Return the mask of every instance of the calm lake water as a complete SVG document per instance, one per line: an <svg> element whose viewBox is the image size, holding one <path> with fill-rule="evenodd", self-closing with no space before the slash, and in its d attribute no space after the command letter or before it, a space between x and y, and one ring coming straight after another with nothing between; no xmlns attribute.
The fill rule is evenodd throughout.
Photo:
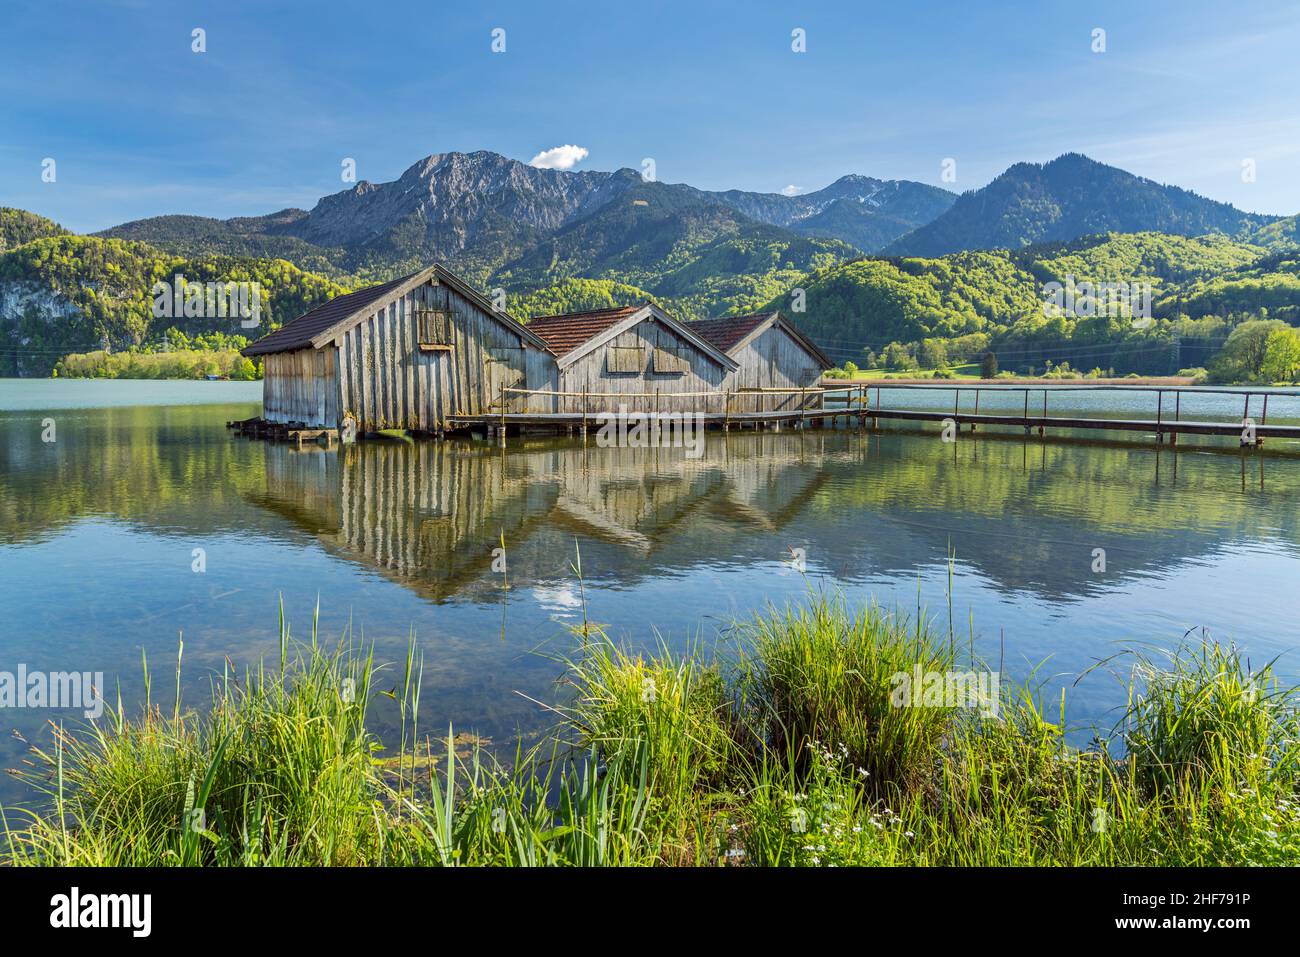
<svg viewBox="0 0 1300 957"><path fill-rule="evenodd" d="M1300 673L1296 594L1300 584L1300 445L1271 440L1265 452L1243 455L1226 439L1185 440L1175 452L1144 435L1040 438L990 429L945 445L936 426L709 435L701 459L679 450L604 449L572 439L512 438L505 450L485 442L369 442L341 450L297 449L232 436L223 423L259 412L260 383L0 381L0 670L98 671L132 703L142 698L141 652L159 669L153 692L169 701L178 635L184 634L184 695L198 705L227 657L240 666L275 657L279 600L299 637L306 637L318 597L322 636L336 640L350 623L384 660L399 661L413 632L425 659L421 728L436 735L451 725L504 746L553 724L538 702L557 700L558 656L574 647L567 627L587 616L631 644L728 649L730 625L771 603L797 602L819 587L915 615L918 603L946 634L950 555L952 620L957 635L1014 680L1036 673L1050 701L1069 688L1068 719L1085 739L1090 723L1110 724L1124 687L1102 670L1074 682L1095 661L1132 645L1173 646L1191 628L1243 644L1257 662L1280 655L1284 674ZM15 766L24 750L9 729L46 744L45 720L85 723L79 712L6 709L0 766ZM1153 411L1153 396L1052 396L1052 408L1137 416ZM1241 419L1241 399L1204 396L1183 417ZM492 550L505 537L509 588L492 569ZM8 777L0 781L0 800L24 798ZM1300 412L1278 399L1269 421ZM392 730L393 714L376 711L380 731ZM791 551L802 549L807 572L792 568ZM193 571L194 549L205 551L206 571ZM1105 549L1106 571L1093 571L1097 548ZM52 419L56 441L42 440Z"/></svg>

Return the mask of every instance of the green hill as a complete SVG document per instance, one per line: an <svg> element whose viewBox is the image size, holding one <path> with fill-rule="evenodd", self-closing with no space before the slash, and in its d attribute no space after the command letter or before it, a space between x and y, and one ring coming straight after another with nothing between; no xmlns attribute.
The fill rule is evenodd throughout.
<svg viewBox="0 0 1300 957"><path fill-rule="evenodd" d="M634 286L609 280L569 278L526 294L508 296L508 312L523 321L536 316L605 309L640 304L654 298L649 292Z"/></svg>
<svg viewBox="0 0 1300 957"><path fill-rule="evenodd" d="M171 326L191 334L221 331L256 337L347 289L282 260L210 256L186 258L166 254L144 243L70 235L34 240L0 254L0 285L10 291L11 306L0 318L0 375L47 374L64 354L108 347L119 350L139 345ZM210 318L154 317L152 289L157 282L171 283L178 274L190 282L256 282L265 297L260 329L242 329L239 317Z"/></svg>
<svg viewBox="0 0 1300 957"><path fill-rule="evenodd" d="M1183 366L1206 364L1233 325L1247 318L1273 317L1300 324L1300 275L1296 275L1299 252L1268 254L1264 248L1216 236L1193 238L1148 232L1100 235L1009 250L958 253L936 258L868 257L813 271L799 282L807 311L796 312L791 294L775 297L768 305L785 310L837 359L862 365L870 353L880 353L891 342L915 345L928 339L945 340L954 356L971 360L988 348L1000 355L1003 369L1043 368L1045 361L1140 372L1172 372ZM1046 282L1127 283L1137 298L1140 284L1150 284L1151 322L1137 323L1122 309L1090 315L1080 306L1074 315L1048 315Z"/></svg>
<svg viewBox="0 0 1300 957"><path fill-rule="evenodd" d="M884 248L886 254L936 256L965 249L1020 248L1031 244L1070 239L1103 232L1157 231L1174 235L1195 236L1217 233L1240 239L1277 218L1245 213L1228 204L1214 201L1187 190L1158 183L1072 152L1044 164L1017 163L984 187L961 195L948 211Z"/></svg>
<svg viewBox="0 0 1300 957"><path fill-rule="evenodd" d="M68 230L49 219L24 210L0 206L0 252L40 239L69 234Z"/></svg>
<svg viewBox="0 0 1300 957"><path fill-rule="evenodd" d="M1294 215L1267 224L1254 231L1247 237L1251 243L1276 251L1300 248L1300 215Z"/></svg>

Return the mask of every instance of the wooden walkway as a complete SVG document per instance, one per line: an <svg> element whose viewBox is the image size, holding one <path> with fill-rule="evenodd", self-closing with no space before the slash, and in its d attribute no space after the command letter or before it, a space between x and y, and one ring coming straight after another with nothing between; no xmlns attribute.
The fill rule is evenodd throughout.
<svg viewBox="0 0 1300 957"><path fill-rule="evenodd" d="M642 422L661 433L694 428L740 429L879 428L881 421L937 423L957 431L988 426L1019 428L1044 435L1048 429L1153 434L1157 442L1176 443L1179 435L1234 437L1241 446L1261 445L1266 438L1300 440L1300 423L1268 421L1269 400L1300 399L1300 391L1107 384L998 385L986 383L967 385L947 381L933 384L860 383L802 388L673 393L581 393L503 388L494 412L476 415L451 415L438 431L482 430L494 438L521 431L585 435L608 424L626 428ZM1147 418L1098 416L1094 413L1051 412L1050 397L1080 392L1140 392L1152 395L1154 416ZM295 423L274 423L258 418L228 422L226 427L248 436L296 443L323 442L327 447L350 440L353 433ZM1240 419L1183 418L1182 409L1185 396L1230 395L1244 400ZM919 409L884 405L881 394L898 390L952 394L953 409ZM678 402L686 398L698 399L699 411L656 412L662 399ZM530 403L555 406L562 402L577 406L581 411L550 412L526 410ZM1000 393L1004 400L996 411L980 411L981 398ZM1290 418L1300 420L1300 403L1291 403ZM627 402L640 399L647 408L628 408ZM1006 409L1006 393L1015 394L1013 409ZM792 406L788 408L751 411L765 405ZM1252 402L1258 407L1258 418L1252 417ZM605 402L618 404L618 408L603 408Z"/></svg>
<svg viewBox="0 0 1300 957"><path fill-rule="evenodd" d="M644 410L602 409L599 402L606 398L627 402L628 395L592 393L561 393L543 390L504 390L521 395L581 399L583 412L498 411L480 416L455 416L447 423L454 428L485 428L489 435L502 435L513 429L585 433L608 422L643 421L674 424L685 418L699 426L721 428L819 428L841 425L859 428L878 428L880 421L935 422L976 430L981 425L1015 427L1045 435L1047 429L1154 433L1157 442L1176 443L1179 434L1235 437L1242 446L1262 444L1265 438L1300 439L1300 424L1267 423L1269 399L1300 398L1300 391L1156 386L1096 385L1068 383L1036 386L983 384L967 386L946 382L942 384L861 384L803 389L763 389L721 393L680 393L675 396L698 395L704 408L698 412L656 413L652 408ZM1153 418L1104 417L1049 410L1049 395L1077 392L1141 392L1153 395L1155 409ZM1242 419L1221 421L1188 419L1182 417L1183 396L1230 395L1244 399ZM952 393L956 395L952 411L888 407L882 404L881 393L898 390ZM780 411L731 411L747 399L776 396L797 396L799 408ZM991 393L1023 395L1023 411L979 412L980 398ZM1250 415L1252 399L1260 406L1258 420ZM504 409L515 401L504 395L498 407ZM961 409L963 394L973 403L973 408ZM725 406L724 411L708 411L709 407Z"/></svg>

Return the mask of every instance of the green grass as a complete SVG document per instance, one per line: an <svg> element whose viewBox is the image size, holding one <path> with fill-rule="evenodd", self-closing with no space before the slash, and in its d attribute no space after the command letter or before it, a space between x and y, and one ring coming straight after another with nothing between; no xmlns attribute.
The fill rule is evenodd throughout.
<svg viewBox="0 0 1300 957"><path fill-rule="evenodd" d="M92 729L56 732L52 746L34 749L20 776L46 793L43 808L5 812L5 863L176 865L959 865L1300 864L1300 728L1293 694L1277 686L1271 663L1254 670L1237 650L1203 639L1163 657L1130 652L1106 663L1130 673L1130 706L1088 749L1067 745L1062 700L1047 709L1030 688L1002 684L996 715L955 706L901 707L890 697L898 672L980 669L924 625L871 607L851 611L841 599L815 595L801 608L771 609L737 628L724 658L700 653L633 654L592 626L575 633L553 735L504 764L451 734L423 738L416 723L422 662L412 641L394 692L403 725L400 753L388 757L366 726L367 705L379 686L372 654L347 640L327 650L315 639L295 645L282 622L280 668L259 667L213 681L212 706L196 713L177 699L166 710L153 701L132 721L115 707Z"/></svg>

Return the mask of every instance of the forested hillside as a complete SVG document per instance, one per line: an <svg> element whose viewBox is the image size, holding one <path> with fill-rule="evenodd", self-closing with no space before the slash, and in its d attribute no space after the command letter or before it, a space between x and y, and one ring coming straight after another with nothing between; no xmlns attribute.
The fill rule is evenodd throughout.
<svg viewBox="0 0 1300 957"><path fill-rule="evenodd" d="M884 253L896 255L938 256L962 250L999 248L1014 249L1037 243L1071 239L1102 232L1156 231L1191 237L1215 233L1242 239L1278 217L1251 214L1173 186L1163 185L1072 152L1045 164L1018 163L984 187L961 195L948 211L886 247Z"/></svg>
<svg viewBox="0 0 1300 957"><path fill-rule="evenodd" d="M5 207L0 207L0 252L25 244L34 240L67 234L68 230L48 219L23 210Z"/></svg>
<svg viewBox="0 0 1300 957"><path fill-rule="evenodd" d="M963 252L936 258L866 258L815 271L802 281L806 311L793 317L839 360L860 366L881 360L891 344L903 345L914 361L927 339L942 341L946 359L978 360L987 350L998 354L1003 369L1042 370L1048 360L1126 372L1164 373L1209 362L1235 324L1251 319L1276 317L1300 325L1300 286L1296 251L1270 254L1262 248L1216 236L1198 239L1155 233L1105 235L1008 251ZM1102 308L1105 303L1080 301L1074 314L1054 315L1046 307L1045 283L1126 283L1138 301L1140 285L1150 284L1150 322L1143 322L1126 307ZM794 299L789 294L773 299L769 305L791 311ZM906 361L893 349L894 363Z"/></svg>
<svg viewBox="0 0 1300 957"><path fill-rule="evenodd" d="M210 256L184 258L166 254L144 243L69 235L38 239L0 254L0 375L47 374L63 355L108 347L117 351L139 345L171 326L192 334L219 331L256 337L345 290L341 285L281 260ZM243 329L239 317L153 317L153 288L156 282L172 283L178 274L190 282L257 283L263 295L259 329Z"/></svg>

